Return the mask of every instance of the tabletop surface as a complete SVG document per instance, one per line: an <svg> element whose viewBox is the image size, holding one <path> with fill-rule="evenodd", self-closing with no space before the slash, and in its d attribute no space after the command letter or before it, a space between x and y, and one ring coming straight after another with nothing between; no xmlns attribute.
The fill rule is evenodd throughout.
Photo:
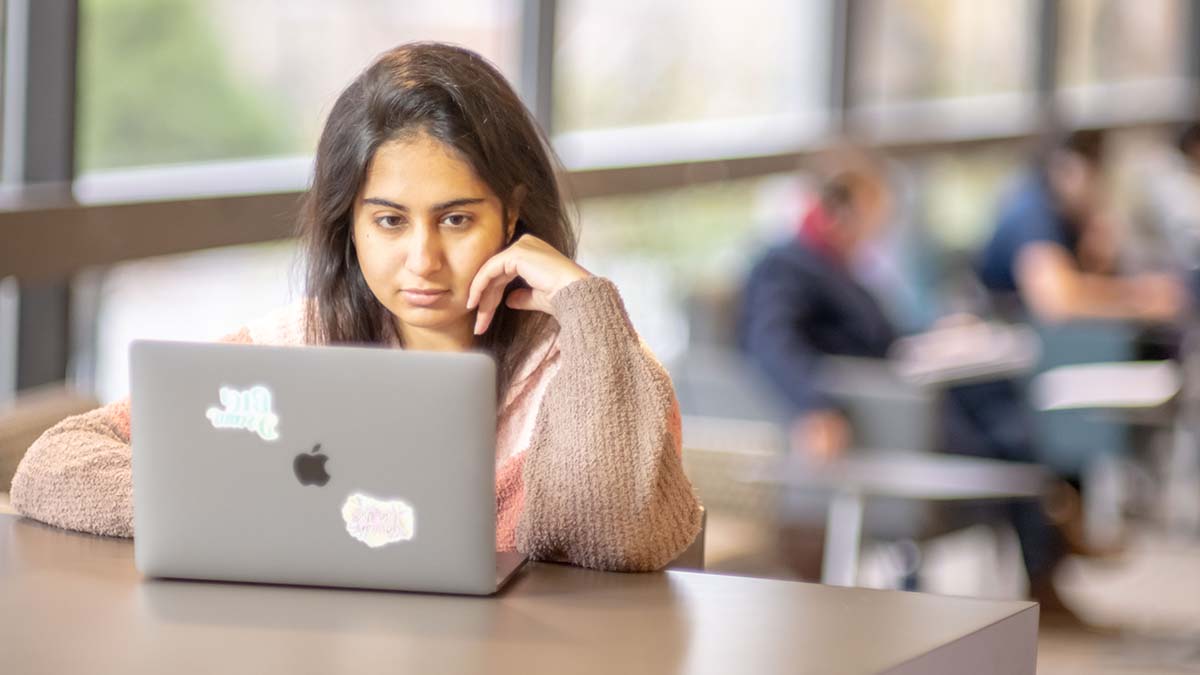
<svg viewBox="0 0 1200 675"><path fill-rule="evenodd" d="M855 492L870 496L894 497L933 501L987 499L1030 498L1040 496L1046 488L1048 472L1039 465L956 455L895 450L855 450L834 461L822 464L789 455L767 463L745 477L747 481L772 483L795 487L832 489Z"/></svg>
<svg viewBox="0 0 1200 675"><path fill-rule="evenodd" d="M13 516L0 515L0 670L13 673L138 672L376 672L385 668L407 672L715 672L869 673L949 672L970 664L972 674L1032 673L1036 656L1037 605L1027 602L990 601L686 572L622 574L532 562L498 595L490 598L225 583L144 579L134 570L132 541L72 533Z"/></svg>

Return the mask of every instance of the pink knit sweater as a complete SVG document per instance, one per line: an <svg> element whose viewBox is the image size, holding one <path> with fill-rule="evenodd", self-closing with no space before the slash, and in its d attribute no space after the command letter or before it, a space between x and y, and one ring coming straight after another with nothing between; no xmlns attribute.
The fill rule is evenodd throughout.
<svg viewBox="0 0 1200 675"><path fill-rule="evenodd" d="M670 379L634 332L615 286L606 279L591 276L560 290L553 299L559 330L555 338L537 347L498 404L496 474L497 545L500 550L518 549L536 559L565 561L593 568L631 571L659 569L687 548L699 530L701 509L680 462L680 415ZM28 450L13 478L12 506L26 516L58 526L112 536L133 536L130 457L130 407L128 398L87 413L67 418L44 433ZM304 344L303 304L281 308L226 337L224 341L276 345Z"/></svg>

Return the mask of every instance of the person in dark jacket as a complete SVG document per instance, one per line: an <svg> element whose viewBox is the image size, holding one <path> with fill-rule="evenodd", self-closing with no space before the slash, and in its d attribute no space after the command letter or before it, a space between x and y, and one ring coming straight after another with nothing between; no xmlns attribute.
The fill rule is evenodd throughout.
<svg viewBox="0 0 1200 675"><path fill-rule="evenodd" d="M815 385L822 355L884 358L898 334L870 292L854 278L850 270L851 258L861 245L873 239L887 212L888 193L881 182L862 173L844 173L828 183L817 201L804 217L796 239L770 249L753 268L744 290L740 338L741 346L781 392L793 415L792 444L820 458L831 458L849 443L850 428L834 402Z"/></svg>
<svg viewBox="0 0 1200 675"><path fill-rule="evenodd" d="M767 251L752 269L743 291L739 343L746 355L773 382L792 412L791 438L793 450L818 460L829 460L850 449L854 430L836 401L818 387L817 372L824 356L886 357L899 332L869 290L854 275L852 263L857 253L876 236L886 218L890 194L881 176L859 170L836 175L822 189L819 198L803 218L796 237ZM946 452L1018 461L1035 459L1023 409L1013 383L1001 381L955 387L947 392L941 412L942 440ZM1065 552L1065 543L1038 503L1015 504L1009 513L1021 544L1033 595L1060 606L1049 579Z"/></svg>

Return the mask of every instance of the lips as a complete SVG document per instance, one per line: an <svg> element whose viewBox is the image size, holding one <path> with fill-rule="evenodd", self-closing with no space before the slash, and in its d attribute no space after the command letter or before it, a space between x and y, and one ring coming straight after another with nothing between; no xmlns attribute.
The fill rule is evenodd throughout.
<svg viewBox="0 0 1200 675"><path fill-rule="evenodd" d="M439 302L449 295L448 290L408 289L403 289L401 292L402 297L410 304L417 306L425 307L433 305Z"/></svg>

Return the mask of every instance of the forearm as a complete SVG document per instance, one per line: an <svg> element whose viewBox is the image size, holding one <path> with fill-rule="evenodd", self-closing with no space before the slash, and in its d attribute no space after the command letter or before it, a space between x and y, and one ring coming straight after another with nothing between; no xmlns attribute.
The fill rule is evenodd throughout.
<svg viewBox="0 0 1200 675"><path fill-rule="evenodd" d="M1137 319L1144 319L1144 309L1138 301L1140 297L1135 280L1124 279L1091 274L1079 274L1071 290L1071 302L1075 307L1075 315L1080 318Z"/></svg>
<svg viewBox="0 0 1200 675"><path fill-rule="evenodd" d="M1044 319L1055 321L1090 319L1145 321L1168 320L1171 316L1166 312L1157 311L1157 305L1146 302L1145 294L1140 291L1138 278L1122 278L1082 273L1060 283L1060 288L1031 295L1031 306Z"/></svg>
<svg viewBox="0 0 1200 675"><path fill-rule="evenodd" d="M1056 245L1041 243L1028 246L1018 257L1016 271L1019 292L1028 307L1040 318L1047 321L1065 321L1079 319L1102 319L1148 321L1167 321L1173 319L1185 303L1186 296L1181 285L1174 279L1160 275L1140 275L1132 277L1116 277L1082 272L1063 248Z"/></svg>
<svg viewBox="0 0 1200 675"><path fill-rule="evenodd" d="M42 434L25 453L13 478L11 500L14 509L26 516L59 527L105 535L133 537L130 406L130 398L126 398L85 413L64 419ZM220 338L222 342L251 343L249 332L244 328Z"/></svg>
<svg viewBox="0 0 1200 675"><path fill-rule="evenodd" d="M681 462L679 413L669 376L641 345L612 283L596 278L579 281L558 292L554 300L560 328L561 367L546 391L525 465L525 511L517 530L518 548L537 558L563 560L588 567L631 571L661 568L689 545L699 529L700 509Z"/></svg>

